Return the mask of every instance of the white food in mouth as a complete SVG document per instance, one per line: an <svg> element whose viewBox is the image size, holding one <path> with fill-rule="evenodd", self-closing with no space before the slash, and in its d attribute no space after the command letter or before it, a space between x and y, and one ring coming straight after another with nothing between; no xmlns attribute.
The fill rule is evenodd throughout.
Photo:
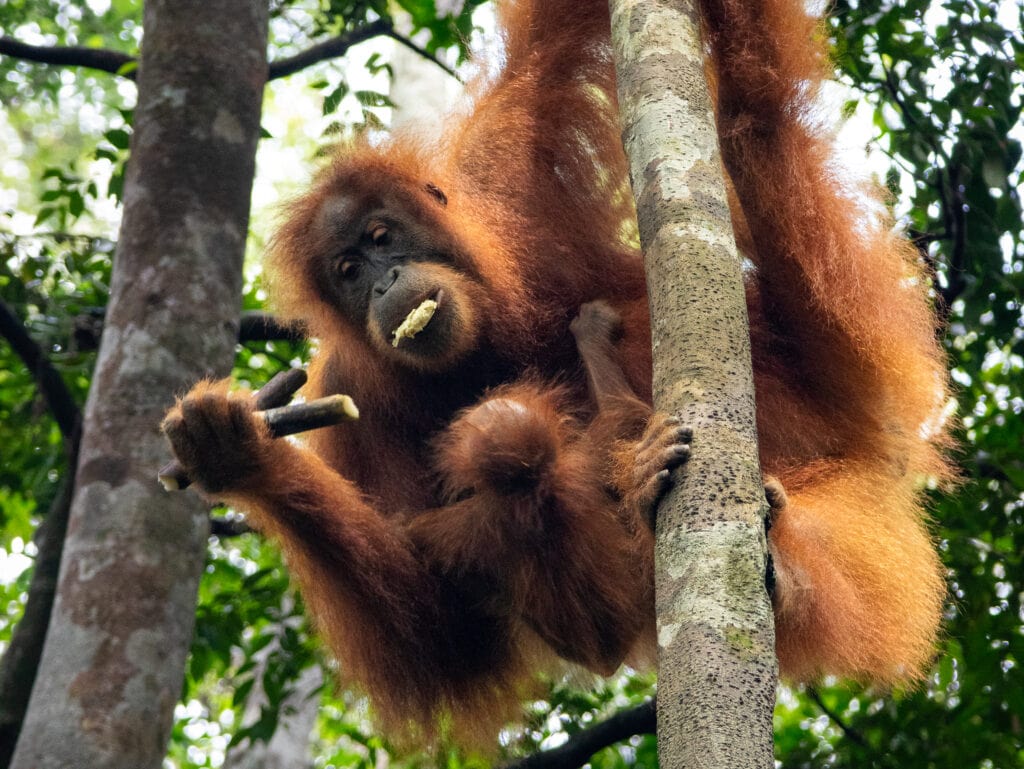
<svg viewBox="0 0 1024 769"><path fill-rule="evenodd" d="M394 331L392 344L395 348L403 338L412 338L426 327L433 316L438 306L438 302L433 299L426 299L409 313L402 323Z"/></svg>

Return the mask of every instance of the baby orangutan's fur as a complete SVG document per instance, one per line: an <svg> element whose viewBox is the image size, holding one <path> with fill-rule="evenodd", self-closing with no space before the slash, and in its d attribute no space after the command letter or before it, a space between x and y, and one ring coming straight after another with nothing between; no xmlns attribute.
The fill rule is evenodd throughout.
<svg viewBox="0 0 1024 769"><path fill-rule="evenodd" d="M649 655L653 644L651 515L672 471L689 457L690 431L650 409L649 322L641 258L625 235L632 212L617 120L606 3L601 0L519 0L504 8L505 56L499 72L477 78L470 108L452 118L437 142L405 134L339 154L290 208L269 262L278 306L320 340L307 397L349 392L361 410L360 422L311 432L305 446L270 438L252 414L252 399L221 384L199 384L167 417L164 427L179 458L204 491L249 513L254 524L281 543L315 620L349 679L370 693L380 719L400 733L415 724L426 736L446 718L464 739L491 734L529 690L534 671L558 657L602 674ZM724 160L735 193L733 213L741 246L752 264L748 277L762 466L771 483L778 653L784 675L803 680L829 673L888 684L919 677L929 661L944 594L942 573L923 520L918 491L925 476L944 477L938 416L945 377L923 279L910 246L890 233L874 194L837 178L829 134L812 116L825 68L816 21L806 15L803 0L703 0L702 5ZM393 336L410 311L428 299L438 302L433 317L413 337Z"/></svg>

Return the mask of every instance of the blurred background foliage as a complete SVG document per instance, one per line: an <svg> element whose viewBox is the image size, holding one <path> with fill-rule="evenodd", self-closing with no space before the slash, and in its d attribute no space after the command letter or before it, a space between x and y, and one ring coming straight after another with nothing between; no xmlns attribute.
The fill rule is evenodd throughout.
<svg viewBox="0 0 1024 769"><path fill-rule="evenodd" d="M849 157L871 165L892 188L894 209L931 268L957 393L949 415L960 424L962 483L953 493L934 493L934 521L951 588L945 636L931 678L916 690L884 693L829 680L813 690L782 688L776 715L776 755L779 766L1012 767L1024 765L1024 606L1024 249L1021 212L1024 69L1024 5L1016 1L936 0L837 0L830 24L839 94L860 132ZM47 66L0 58L0 296L55 367L78 405L84 404L103 320L134 104L134 85L124 77L82 68ZM332 667L312 638L278 553L227 511L219 510L200 593L196 633L166 765L170 767L253 766L251 752L301 723L302 767L424 766L483 767L490 761L448 750L436 758L394 750L372 729L365 702L331 685ZM319 155L346 133L386 128L396 109L391 82L407 73L392 65L394 43L373 41L268 87L254 198L251 253L257 256L272 229L274 203L302 186ZM60 432L22 359L0 338L0 651L22 612L35 551L31 536L57 492L67 459ZM395 15L425 54L459 68L489 13L481 0L274 0L271 4L271 60L287 57L325 39ZM136 55L142 35L139 0L8 0L0 5L0 34L34 45L90 46ZM504 736L503 752L514 756L557 745L582 728L654 693L651 675L625 675L609 683L550 682L547 697L530 705L527 726ZM255 387L306 356L307 344L274 339L240 343L235 377ZM638 737L593 756L592 767L656 766L653 738ZM243 307L260 310L264 300L256 257L248 270Z"/></svg>

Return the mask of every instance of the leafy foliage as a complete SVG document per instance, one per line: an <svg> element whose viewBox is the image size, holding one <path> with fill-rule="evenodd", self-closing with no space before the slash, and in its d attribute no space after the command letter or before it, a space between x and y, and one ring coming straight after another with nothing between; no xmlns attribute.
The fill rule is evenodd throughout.
<svg viewBox="0 0 1024 769"><path fill-rule="evenodd" d="M20 316L35 342L43 348L79 404L84 403L98 338L98 326L107 298L113 243L107 239L41 232L24 238L0 231L0 298ZM63 444L58 430L47 411L30 373L7 344L0 346L0 439L4 446L4 461L0 466L0 489L24 495L36 504L46 506L55 488L55 474L63 471ZM0 508L0 524L8 519L8 510L18 507L13 502Z"/></svg>
<svg viewBox="0 0 1024 769"><path fill-rule="evenodd" d="M951 595L943 653L929 682L918 690L888 695L839 687L821 689L819 697L845 730L808 700L784 701L777 715L777 754L787 767L828 765L1010 767L1024 762L1022 723L1024 684L1020 663L1024 655L1024 471L1024 422L1022 297L1024 293L1024 244L1022 240L1022 86L1024 6L967 0L888 2L838 2L832 29L836 39L836 60L843 80L863 92L874 110L878 142L893 162L890 178L925 258L935 268L938 297L948 313L946 341L956 380L963 483L946 495L935 494L934 517L950 579Z"/></svg>

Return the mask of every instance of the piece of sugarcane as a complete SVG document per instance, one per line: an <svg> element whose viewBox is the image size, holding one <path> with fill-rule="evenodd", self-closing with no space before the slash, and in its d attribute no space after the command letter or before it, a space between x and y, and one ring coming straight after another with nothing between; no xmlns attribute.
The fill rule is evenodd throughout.
<svg viewBox="0 0 1024 769"><path fill-rule="evenodd" d="M358 409L348 395L334 395L304 403L288 405L289 401L296 391L304 385L307 379L306 371L299 369L292 369L276 375L255 394L256 413L264 419L273 438L280 437L358 419ZM159 470L158 479L167 491L181 490L188 487L192 482L185 469L176 459Z"/></svg>

